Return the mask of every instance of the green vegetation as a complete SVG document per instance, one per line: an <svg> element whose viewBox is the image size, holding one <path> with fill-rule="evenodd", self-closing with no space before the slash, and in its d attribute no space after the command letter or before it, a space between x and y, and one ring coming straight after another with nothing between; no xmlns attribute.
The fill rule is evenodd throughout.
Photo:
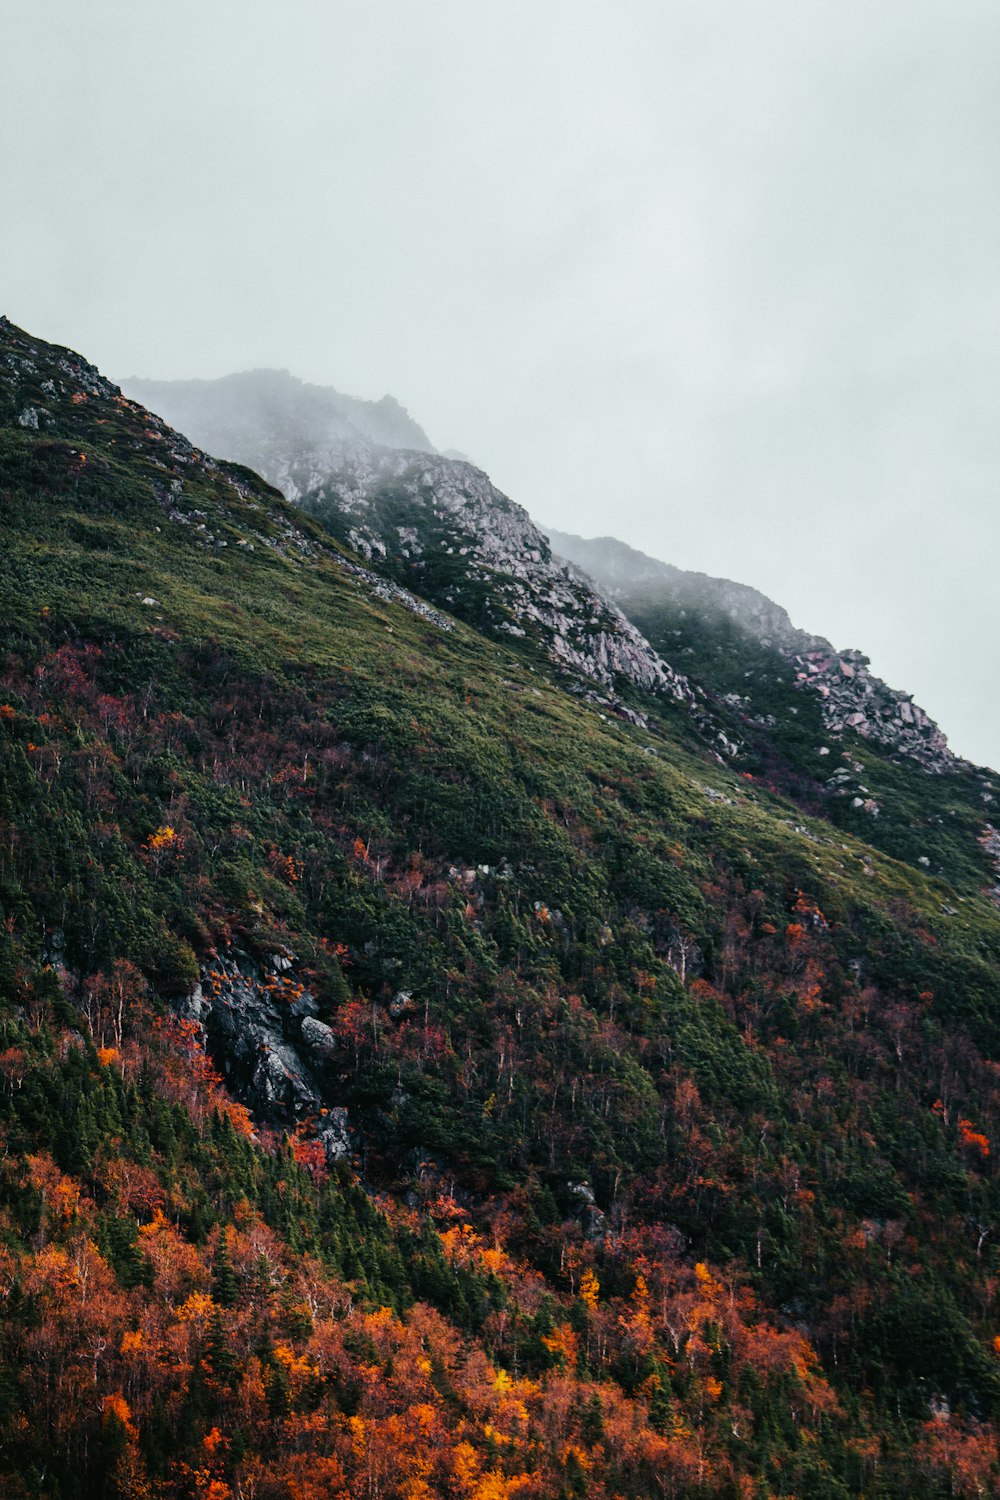
<svg viewBox="0 0 1000 1500"><path fill-rule="evenodd" d="M832 740L824 726L818 697L796 686L794 669L780 652L714 609L671 602L663 585L627 592L618 602L658 651L715 694L713 709L742 750L735 763L812 815L900 860L941 875L954 890L975 895L997 879L979 839L991 808L1000 805L1000 779L991 771L959 764L946 775L928 775L919 764L849 730ZM872 798L878 806L877 817L853 802ZM744 701L738 705L724 701L733 694Z"/></svg>
<svg viewBox="0 0 1000 1500"><path fill-rule="evenodd" d="M648 731L603 717L539 670L539 655L386 603L344 561L340 544L243 470L212 466L57 352L4 329L3 352L34 363L0 401L0 948L3 1171L0 1175L0 1265L12 1312L0 1344L0 1480L14 1496L153 1493L297 1495L938 1496L987 1493L997 1484L999 1202L992 1144L1000 1137L1000 913L985 893L971 779L930 777L851 745L892 814L861 827L815 789L816 724L767 654L691 625L691 657L654 645L721 695L751 670L755 708L790 724L740 770L723 767L681 711L653 712ZM316 1121L249 1120L225 1089L226 1055L205 1056L197 1027L174 1010L226 957L285 953L335 1039L328 1105L348 1108L354 1156L331 1171L317 1152ZM75 1335L81 1265L101 1290ZM917 841L950 875L949 882L910 863ZM27 407L48 409L37 430L17 424ZM371 1477L386 1452L400 1472Z"/></svg>

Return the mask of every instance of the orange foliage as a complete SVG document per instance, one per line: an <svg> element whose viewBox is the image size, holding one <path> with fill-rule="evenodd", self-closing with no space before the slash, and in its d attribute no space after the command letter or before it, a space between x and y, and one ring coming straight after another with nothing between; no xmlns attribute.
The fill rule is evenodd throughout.
<svg viewBox="0 0 1000 1500"><path fill-rule="evenodd" d="M145 846L156 853L177 843L178 836L174 828L166 824L156 829L148 838Z"/></svg>
<svg viewBox="0 0 1000 1500"><path fill-rule="evenodd" d="M971 1148L983 1159L988 1158L991 1154L989 1140L985 1135L974 1128L972 1121L966 1118L961 1118L958 1122L958 1130L962 1144Z"/></svg>

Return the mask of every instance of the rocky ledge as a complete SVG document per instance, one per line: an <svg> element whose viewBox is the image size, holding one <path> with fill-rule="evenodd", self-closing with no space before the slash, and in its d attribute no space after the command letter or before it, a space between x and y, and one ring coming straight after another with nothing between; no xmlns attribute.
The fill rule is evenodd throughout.
<svg viewBox="0 0 1000 1500"><path fill-rule="evenodd" d="M825 724L831 735L840 735L847 729L919 762L930 771L940 773L954 768L958 762L941 730L907 693L893 689L869 672L869 659L857 651L835 652L825 641L821 647L791 656L797 684L819 695Z"/></svg>
<svg viewBox="0 0 1000 1500"><path fill-rule="evenodd" d="M234 948L203 967L200 982L179 1007L182 1014L200 1026L206 1049L233 1095L249 1108L256 1121L290 1131L305 1124L323 1144L329 1164L350 1157L352 1144L346 1108L328 1104L335 1082L332 1069L338 1050L333 1030L318 1018L320 1007L311 992L295 977L295 956L279 952L260 962L242 949Z"/></svg>

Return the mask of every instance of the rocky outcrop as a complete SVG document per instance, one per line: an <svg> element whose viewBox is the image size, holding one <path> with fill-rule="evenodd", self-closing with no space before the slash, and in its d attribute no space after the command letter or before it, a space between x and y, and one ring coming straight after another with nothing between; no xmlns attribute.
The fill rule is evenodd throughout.
<svg viewBox="0 0 1000 1500"><path fill-rule="evenodd" d="M685 571L649 557L611 538L590 540L549 529L548 536L556 552L588 570L599 586L628 607L630 599L664 597L674 607L707 617L725 617L761 644L776 649L794 669L796 685L819 696L826 731L834 738L849 730L916 761L932 772L943 772L959 764L939 727L913 700L911 695L891 688L870 672L868 659L855 650L837 652L828 640L795 628L785 610L755 589L732 581Z"/></svg>
<svg viewBox="0 0 1000 1500"><path fill-rule="evenodd" d="M302 462L291 463L283 477L287 490L368 559L414 580L414 587L441 606L467 615L474 600L476 626L514 638L532 637L560 665L609 687L626 683L688 703L694 698L686 679L658 656L636 627L577 568L554 557L546 539L523 509L498 490L483 471L466 462L400 450L343 451L338 469L321 478Z"/></svg>
<svg viewBox="0 0 1000 1500"><path fill-rule="evenodd" d="M282 371L255 371L214 381L125 381L125 388L210 452L253 468L292 501L316 516L353 549L406 592L397 601L411 607L415 595L502 638L532 638L560 666L612 689L626 683L689 704L694 698L685 677L661 659L633 624L576 569L553 558L548 542L523 509L498 491L483 472L465 460L437 454L423 432L391 398L368 404L302 382ZM446 579L437 566L446 558L456 559Z"/></svg>
<svg viewBox="0 0 1000 1500"><path fill-rule="evenodd" d="M290 1130L306 1121L322 1144L330 1164L348 1158L352 1148L347 1110L330 1102L335 1086L333 1068L338 1055L334 1031L318 1018L319 1005L309 990L295 978L295 957L278 953L261 962L242 949L232 949L203 968L201 981L179 1007L182 1013L200 1026L207 1050L232 1094L250 1109L255 1121Z"/></svg>
<svg viewBox="0 0 1000 1500"><path fill-rule="evenodd" d="M556 664L610 688L628 684L690 704L694 698L686 678L659 657L637 628L574 567L553 557L548 542L523 509L501 493L483 472L465 461L352 445L341 450L337 467L323 476L308 459L290 459L274 477L284 492L331 527L347 544L378 567L398 572L412 582L413 590L497 636L538 641Z"/></svg>
<svg viewBox="0 0 1000 1500"><path fill-rule="evenodd" d="M980 838L980 843L991 862L995 876L994 883L989 889L989 894L994 903L1000 905L1000 832L992 824L986 824Z"/></svg>
<svg viewBox="0 0 1000 1500"><path fill-rule="evenodd" d="M907 693L893 689L870 672L868 658L855 651L838 652L828 649L813 649L792 657L797 683L820 696L825 726L832 735L841 735L845 728L919 762L928 770L941 772L952 768L957 762L941 730Z"/></svg>
<svg viewBox="0 0 1000 1500"><path fill-rule="evenodd" d="M580 1224L585 1238L595 1243L604 1239L609 1229L606 1216L597 1204L592 1188L587 1182L569 1182L566 1187L572 1206L574 1216Z"/></svg>

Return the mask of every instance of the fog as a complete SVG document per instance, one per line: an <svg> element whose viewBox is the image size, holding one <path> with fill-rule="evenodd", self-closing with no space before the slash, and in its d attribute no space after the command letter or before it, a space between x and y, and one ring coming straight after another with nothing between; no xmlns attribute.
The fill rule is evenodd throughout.
<svg viewBox="0 0 1000 1500"><path fill-rule="evenodd" d="M462 449L541 522L586 535L612 533L658 558L751 583L783 602L797 624L868 652L878 673L916 695L964 755L1000 766L1000 640L995 611L1000 463L1000 10L993 0L621 0L423 0L132 0L56 0L2 9L0 310L41 337L75 346L113 376L208 376L269 364L361 397L398 396L438 447Z"/></svg>

